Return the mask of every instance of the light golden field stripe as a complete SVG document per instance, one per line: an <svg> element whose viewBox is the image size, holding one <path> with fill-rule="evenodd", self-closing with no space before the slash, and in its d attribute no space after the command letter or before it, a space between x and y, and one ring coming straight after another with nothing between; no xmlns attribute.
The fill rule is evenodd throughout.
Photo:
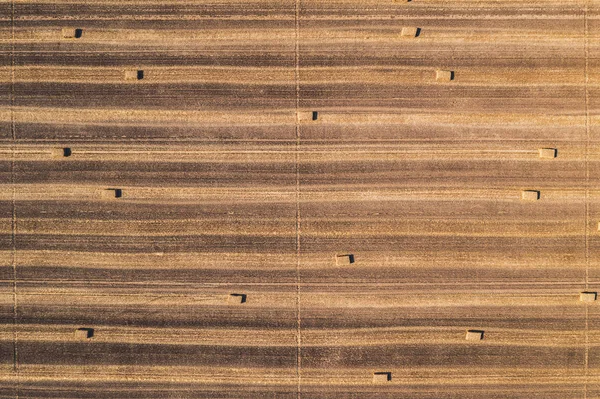
<svg viewBox="0 0 600 399"><path fill-rule="evenodd" d="M580 70L573 68L495 68L487 67L475 68L443 63L437 67L397 67L383 68L374 66L363 68L350 67L300 68L301 81L303 85L310 84L404 84L408 83L466 87L522 87L536 85L578 86L584 84ZM99 67L90 68L82 67L14 67L14 82L73 82L89 84L100 83L124 84L183 83L234 83L254 85L270 85L293 84L294 68L218 67L166 67L143 63L137 66L115 68ZM435 81L435 72L439 69L453 69L456 77L452 83L440 84ZM124 79L125 70L144 69L144 79L140 81ZM590 70L590 86L600 85L600 68ZM0 68L0 79L7 81L11 80L9 68Z"/></svg>
<svg viewBox="0 0 600 399"><path fill-rule="evenodd" d="M224 346L252 346L269 347L295 346L295 338L293 329L271 330L252 329L252 334L243 334L237 329L189 328L185 329L171 328L146 328L106 327L102 326L94 330L94 336L89 342L90 346L99 343L162 344L205 346L213 345ZM321 330L304 329L303 334L303 345L320 347L325 345L335 347L361 346L368 347L388 345L442 344L467 346L474 344L465 340L465 329L458 326L449 327L403 328L390 329L386 328L373 328L362 331L337 329ZM486 341L478 344L489 346L520 346L573 348L583 345L585 331L544 331L521 329L504 329L494 328L486 332ZM17 330L20 340L31 342L78 342L73 333L79 325L39 325L18 326ZM13 329L11 325L0 325L0 340L10 340ZM590 344L596 346L600 345L600 330L589 331L591 340Z"/></svg>

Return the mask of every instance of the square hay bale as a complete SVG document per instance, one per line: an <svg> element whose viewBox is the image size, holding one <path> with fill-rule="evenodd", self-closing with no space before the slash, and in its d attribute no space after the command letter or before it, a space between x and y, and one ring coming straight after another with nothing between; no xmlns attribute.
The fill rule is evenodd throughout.
<svg viewBox="0 0 600 399"><path fill-rule="evenodd" d="M55 148L53 149L52 150L52 156L56 158L60 158L69 157L71 156L72 152L70 148Z"/></svg>
<svg viewBox="0 0 600 399"><path fill-rule="evenodd" d="M62 37L66 39L77 39L82 37L83 31L81 28L64 27L66 28L62 28Z"/></svg>
<svg viewBox="0 0 600 399"><path fill-rule="evenodd" d="M373 382L376 383L383 383L390 382L392 379L392 373L390 372L374 372L373 375Z"/></svg>
<svg viewBox="0 0 600 399"><path fill-rule="evenodd" d="M436 73L436 81L439 82L449 82L453 80L454 80L454 73L453 71L445 70L437 70Z"/></svg>
<svg viewBox="0 0 600 399"><path fill-rule="evenodd" d="M419 36L420 32L420 28L414 27L402 27L401 32L400 36L402 37L409 38L414 38Z"/></svg>
<svg viewBox="0 0 600 399"><path fill-rule="evenodd" d="M297 114L297 118L300 123L313 123L320 122L320 118L321 116L319 111L299 111Z"/></svg>
<svg viewBox="0 0 600 399"><path fill-rule="evenodd" d="M102 198L107 199L113 199L122 198L123 194L123 193L122 189L114 188L109 188L111 189L106 189L102 191Z"/></svg>
<svg viewBox="0 0 600 399"><path fill-rule="evenodd" d="M552 159L556 158L557 154L557 149L555 148L542 148L540 149L539 150L539 157L545 159Z"/></svg>
<svg viewBox="0 0 600 399"><path fill-rule="evenodd" d="M247 299L247 295L245 294L231 293L228 298L228 303L233 304L241 304L246 303Z"/></svg>
<svg viewBox="0 0 600 399"><path fill-rule="evenodd" d="M482 330L467 330L466 335L466 340L473 341L479 341L483 340L484 336L484 331Z"/></svg>
<svg viewBox="0 0 600 399"><path fill-rule="evenodd" d="M75 338L77 339L84 340L92 338L94 334L94 329L92 328L79 328L75 330Z"/></svg>
<svg viewBox="0 0 600 399"><path fill-rule="evenodd" d="M142 70L126 70L124 74L125 81L126 80L143 80L144 78L144 71Z"/></svg>
<svg viewBox="0 0 600 399"><path fill-rule="evenodd" d="M591 292L587 291L585 292L581 292L580 295L580 301L583 302L593 302L597 300L597 292Z"/></svg>
<svg viewBox="0 0 600 399"><path fill-rule="evenodd" d="M521 199L527 201L536 201L540 199L540 191L536 190L523 190L521 194Z"/></svg>
<svg viewBox="0 0 600 399"><path fill-rule="evenodd" d="M340 266L353 264L355 262L354 255L352 254L338 254L340 255L336 255L335 260L336 258L336 265Z"/></svg>

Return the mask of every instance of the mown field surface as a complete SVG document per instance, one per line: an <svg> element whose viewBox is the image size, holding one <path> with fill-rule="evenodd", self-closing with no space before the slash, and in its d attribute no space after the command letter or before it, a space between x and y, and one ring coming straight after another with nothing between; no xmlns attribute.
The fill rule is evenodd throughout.
<svg viewBox="0 0 600 399"><path fill-rule="evenodd" d="M581 301L580 293L600 290L600 117L600 0L119 0L0 0L0 398L423 399L600 399L600 301ZM522 190L539 190L539 200L522 200ZM483 340L466 340L466 330L484 331ZM452 71L452 81L437 81L437 71ZM540 158L542 148L557 149L555 158ZM401 36L406 27L418 28L418 37ZM75 336L78 328L94 329L88 338ZM374 378L377 372L391 373L389 378Z"/></svg>

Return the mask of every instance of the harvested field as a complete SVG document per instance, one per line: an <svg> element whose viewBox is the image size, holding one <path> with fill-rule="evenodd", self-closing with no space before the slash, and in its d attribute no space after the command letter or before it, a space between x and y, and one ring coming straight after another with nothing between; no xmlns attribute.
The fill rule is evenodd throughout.
<svg viewBox="0 0 600 399"><path fill-rule="evenodd" d="M600 200L600 117L600 2L591 0L185 0L0 0L0 269L0 398L423 399L507 398L512 399L600 399Z"/></svg>

